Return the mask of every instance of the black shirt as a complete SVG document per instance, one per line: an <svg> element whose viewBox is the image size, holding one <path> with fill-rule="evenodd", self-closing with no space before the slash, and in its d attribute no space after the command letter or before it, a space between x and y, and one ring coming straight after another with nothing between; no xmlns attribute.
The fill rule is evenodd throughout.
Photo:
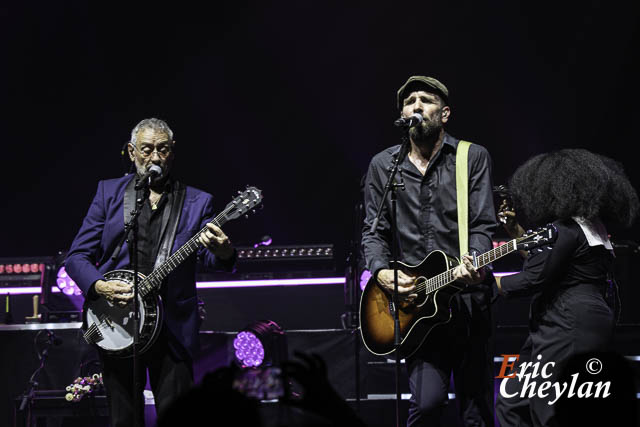
<svg viewBox="0 0 640 427"><path fill-rule="evenodd" d="M591 291L595 294L603 295L607 282L607 273L612 270L613 260L613 255L601 245L595 246L589 246L587 239L579 225L572 220L554 222L558 233L556 242L552 246L532 250L525 261L522 272L501 278L501 286L503 293L507 296L523 296L537 294L532 302L530 315L533 323L543 314L559 293L578 291L574 288L581 288L578 292Z"/></svg>
<svg viewBox="0 0 640 427"><path fill-rule="evenodd" d="M160 245L162 225L162 221L164 210L169 209L167 201L169 200L166 192L161 195L154 210L148 198L144 202L138 221L138 271L143 274L148 275L153 271Z"/></svg>
<svg viewBox="0 0 640 427"><path fill-rule="evenodd" d="M400 165L406 190L397 190L397 214L400 260L409 264L417 264L433 250L440 250L451 256L459 257L459 247L455 158L459 140L445 133L443 144L429 164L424 177L406 155ZM386 201L376 234L369 233L394 157L401 147L397 145L380 152L371 161L365 183L364 194L366 216L362 241L368 269L375 274L378 270L389 267L390 254L390 196ZM484 253L492 248L492 236L497 226L493 201L491 172L492 164L488 151L480 145L472 144L469 149L468 160L469 195L469 249Z"/></svg>

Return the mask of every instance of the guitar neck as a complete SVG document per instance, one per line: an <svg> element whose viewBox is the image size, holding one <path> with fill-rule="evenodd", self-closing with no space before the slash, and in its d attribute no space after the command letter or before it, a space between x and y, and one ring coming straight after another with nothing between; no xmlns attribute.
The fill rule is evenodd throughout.
<svg viewBox="0 0 640 427"><path fill-rule="evenodd" d="M143 297L159 289L164 279L184 261L199 249L202 245L199 241L199 236L207 230L207 226L205 226L176 251L141 282L140 287L140 293ZM209 223L220 227L228 221L226 216L227 208Z"/></svg>
<svg viewBox="0 0 640 427"><path fill-rule="evenodd" d="M496 260L513 252L517 250L517 239L513 239L477 257L478 264L478 268L483 267Z"/></svg>
<svg viewBox="0 0 640 427"><path fill-rule="evenodd" d="M514 239L482 254L477 257L477 268L483 267L496 260L517 250L518 239ZM426 288L427 292L431 292L441 288L455 281L453 274L454 269L450 269L442 273L433 277L427 281Z"/></svg>

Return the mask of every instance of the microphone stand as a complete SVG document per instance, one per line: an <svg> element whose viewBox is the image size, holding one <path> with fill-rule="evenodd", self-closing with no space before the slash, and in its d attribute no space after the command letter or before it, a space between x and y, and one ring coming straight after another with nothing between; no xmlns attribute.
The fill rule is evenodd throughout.
<svg viewBox="0 0 640 427"><path fill-rule="evenodd" d="M40 364L32 374L29 380L29 389L22 396L21 402L18 411L22 412L29 406L26 417L26 425L31 425L31 405L35 396L39 384L36 379L45 366L49 353L50 348L54 345L60 344L61 340L57 342L55 336L47 330L48 337L46 342L46 346L39 355L40 360Z"/></svg>
<svg viewBox="0 0 640 427"><path fill-rule="evenodd" d="M138 220L144 203L149 197L150 192L151 176L149 178L138 182L135 186L135 191L140 189L143 191L136 191L136 207L131 213L130 221L125 226L125 232L121 240L115 250L112 256L112 261L116 259L125 241L128 241L128 237L132 232L132 250L131 263L134 275L133 288L134 293L133 300L133 343L132 347L133 379L133 402L134 426L139 427L140 408L141 388L140 379L138 374L139 356L138 352L140 315L139 311L139 277L138 254Z"/></svg>
<svg viewBox="0 0 640 427"><path fill-rule="evenodd" d="M133 249L132 263L134 274L134 284L133 313L134 311L133 326L134 329L132 350L133 354L133 371L134 379L133 384L134 426L139 427L144 427L139 425L140 409L142 391L140 381L140 375L138 375L139 356L138 352L140 315L139 310L139 276L138 253L138 223L137 219L141 212L145 200L149 198L150 191L149 187L151 179L148 179L141 192L137 194L136 201L135 217L132 219L133 223L133 234L132 251Z"/></svg>
<svg viewBox="0 0 640 427"><path fill-rule="evenodd" d="M387 196L391 191L391 207L390 218L391 244L392 248L391 252L394 274L394 289L392 299L391 309L394 320L395 371L396 403L396 426L400 427L400 403L401 399L400 384L400 360L399 349L401 342L399 316L398 275L399 249L397 235L397 189L404 190L405 186L402 177L402 172L399 165L408 152L410 144L407 129L402 138L402 144L395 158L378 207L376 216L369 232L371 234L376 233L381 213ZM395 174L400 173L400 183L395 182Z"/></svg>

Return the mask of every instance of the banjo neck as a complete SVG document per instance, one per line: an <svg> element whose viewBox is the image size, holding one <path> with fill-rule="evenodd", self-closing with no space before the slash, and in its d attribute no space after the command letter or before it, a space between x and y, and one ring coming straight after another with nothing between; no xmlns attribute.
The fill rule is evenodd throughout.
<svg viewBox="0 0 640 427"><path fill-rule="evenodd" d="M163 280L183 262L204 245L199 242L199 236L207 230L206 224L205 226L169 257L140 283L139 288L139 293L144 297L159 290ZM228 221L227 214L227 208L209 223L220 227Z"/></svg>
<svg viewBox="0 0 640 427"><path fill-rule="evenodd" d="M206 224L205 226L169 257L142 281L139 286L139 292L143 298L150 294L158 291L164 279L183 262L204 245L199 242L199 236L207 230ZM238 191L239 195L236 197L212 220L207 224L213 224L220 227L229 221L244 216L248 216L248 212L253 209L261 203L262 199L261 191L255 187L248 187L244 192Z"/></svg>

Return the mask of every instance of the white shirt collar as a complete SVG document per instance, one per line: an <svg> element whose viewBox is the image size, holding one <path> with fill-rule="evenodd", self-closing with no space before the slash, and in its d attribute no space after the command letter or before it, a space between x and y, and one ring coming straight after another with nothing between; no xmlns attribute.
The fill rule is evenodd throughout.
<svg viewBox="0 0 640 427"><path fill-rule="evenodd" d="M582 229L587 239L589 246L594 246L603 245L607 249L613 252L613 248L608 236L605 226L598 220L590 220L580 217L573 217L573 219Z"/></svg>

